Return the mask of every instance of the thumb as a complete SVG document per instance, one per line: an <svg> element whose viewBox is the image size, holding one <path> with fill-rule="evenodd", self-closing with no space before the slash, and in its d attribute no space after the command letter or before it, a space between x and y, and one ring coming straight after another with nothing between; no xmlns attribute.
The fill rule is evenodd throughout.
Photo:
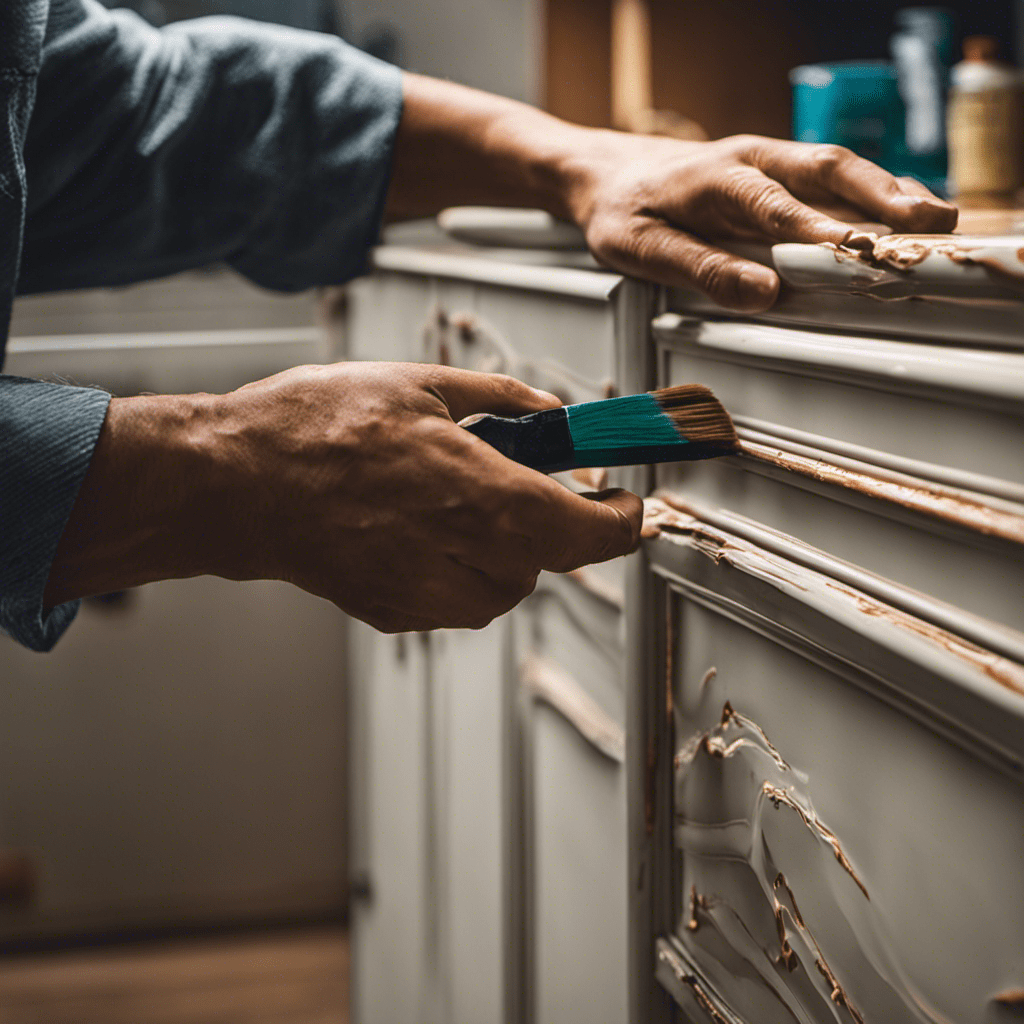
<svg viewBox="0 0 1024 1024"><path fill-rule="evenodd" d="M457 422L470 415L490 413L503 416L516 416L561 406L562 402L554 395L531 387L513 377L501 374L493 374L448 367L437 367L438 372L430 377L426 385L446 406L452 419Z"/></svg>
<svg viewBox="0 0 1024 1024"><path fill-rule="evenodd" d="M543 568L556 572L566 572L588 564L605 561L631 552L639 545L643 515L643 503L637 495L621 489L612 489L592 494L578 494L551 481L561 494L548 519L537 535L546 538L539 553Z"/></svg>

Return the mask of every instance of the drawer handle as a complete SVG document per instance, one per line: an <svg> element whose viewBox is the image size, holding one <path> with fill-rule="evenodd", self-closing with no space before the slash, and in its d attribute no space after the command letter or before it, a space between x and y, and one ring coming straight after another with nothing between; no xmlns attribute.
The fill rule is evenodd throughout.
<svg viewBox="0 0 1024 1024"><path fill-rule="evenodd" d="M541 657L530 655L522 663L520 669L521 686L533 699L542 701L554 709L582 736L604 756L617 763L623 763L625 759L625 732L614 720L582 687L575 679L560 667Z"/></svg>
<svg viewBox="0 0 1024 1024"><path fill-rule="evenodd" d="M503 373L517 377L531 385L554 393L566 403L614 397L617 392L614 382L609 380L593 381L555 360L525 358L497 328L470 311L449 312L438 306L423 331L427 361L449 364L451 357L451 340L454 336L464 343L482 346L475 367L481 371Z"/></svg>

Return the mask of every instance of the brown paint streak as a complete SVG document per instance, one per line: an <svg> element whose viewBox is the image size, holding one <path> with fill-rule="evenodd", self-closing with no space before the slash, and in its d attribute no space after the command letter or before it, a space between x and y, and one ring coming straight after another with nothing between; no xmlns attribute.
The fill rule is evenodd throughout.
<svg viewBox="0 0 1024 1024"><path fill-rule="evenodd" d="M857 1024L864 1024L864 1018L849 1001L848 997L831 969L825 960L819 956L815 961L816 967L832 988L830 998L835 1004L846 1008Z"/></svg>
<svg viewBox="0 0 1024 1024"><path fill-rule="evenodd" d="M698 908L706 911L708 907L706 898L698 893L695 885L692 885L690 890L689 905L689 918L686 924L687 929L691 932L695 932L700 928L700 923L697 917L697 912Z"/></svg>
<svg viewBox="0 0 1024 1024"><path fill-rule="evenodd" d="M973 499L962 492L923 482L902 483L846 469L821 460L795 454L755 442L740 440L740 453L747 457L818 481L861 493L872 498L889 502L942 521L964 527L987 536L998 537L1024 546L1024 516L1004 511Z"/></svg>
<svg viewBox="0 0 1024 1024"><path fill-rule="evenodd" d="M864 615L887 619L901 628L939 645L962 660L968 661L995 682L1013 692L1024 695L1024 670L1011 661L929 623L870 598L859 592L837 583L830 582L829 586L842 592L857 602L858 608Z"/></svg>
<svg viewBox="0 0 1024 1024"><path fill-rule="evenodd" d="M819 835L832 850L837 861L849 875L862 892L866 899L871 900L868 892L842 848L836 835L816 818L812 818L786 791L766 781L762 785L762 790L776 808L783 804L796 811L809 829Z"/></svg>
<svg viewBox="0 0 1024 1024"><path fill-rule="evenodd" d="M850 587L825 577L824 585L857 603L858 610L867 616L884 619L941 647L983 673L999 685L1015 693L1024 695L1024 667L928 622L886 604ZM730 555L732 549L741 550L737 544L730 544L729 539L693 516L682 502L673 502L670 495L661 495L655 499L648 499L648 518L664 532L689 537L694 548L709 557L717 564ZM787 585L804 590L796 581L771 571L765 558L762 570L764 574L784 580ZM751 555L762 555L761 549L751 545ZM1024 518L1019 526L1024 531Z"/></svg>

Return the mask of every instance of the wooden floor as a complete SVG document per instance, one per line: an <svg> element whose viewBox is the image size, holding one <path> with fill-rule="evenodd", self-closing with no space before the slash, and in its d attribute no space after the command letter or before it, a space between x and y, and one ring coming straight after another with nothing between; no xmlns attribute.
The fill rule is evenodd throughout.
<svg viewBox="0 0 1024 1024"><path fill-rule="evenodd" d="M286 933L263 934L231 939L201 940L87 952L53 953L0 960L0 1024L347 1024L349 946L343 929L324 928Z"/></svg>

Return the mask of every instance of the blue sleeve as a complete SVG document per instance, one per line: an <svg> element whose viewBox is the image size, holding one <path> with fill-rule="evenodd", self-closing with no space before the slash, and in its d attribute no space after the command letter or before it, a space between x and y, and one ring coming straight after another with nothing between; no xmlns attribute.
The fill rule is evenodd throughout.
<svg viewBox="0 0 1024 1024"><path fill-rule="evenodd" d="M224 261L258 284L286 291L342 282L361 272L379 229L402 102L400 73L331 37L228 18L210 18L154 29L128 11L108 11L93 0L51 0L40 66L6 67L7 38L0 38L0 86L17 81L7 112L11 133L0 136L0 200L21 198L25 216L19 273L16 247L0 252L0 284L7 295L14 276L20 293L123 284ZM75 615L76 602L45 612L41 602L54 551L89 465L110 398L104 392L0 377L0 629L33 650L50 650ZM45 0L0 0L0 28L8 12L20 29L41 30ZM0 354L7 327L6 296L0 324ZM16 204L1 226L20 219ZM21 126L31 108L23 146Z"/></svg>
<svg viewBox="0 0 1024 1024"><path fill-rule="evenodd" d="M28 203L19 291L23 293L128 283L214 262L226 262L259 285L287 291L343 282L362 272L379 230L402 101L400 72L331 36L227 17L204 18L155 29L127 10L109 11L92 0L52 0L34 109L25 146Z"/></svg>
<svg viewBox="0 0 1024 1024"><path fill-rule="evenodd" d="M56 546L87 470L105 415L110 396L101 391L40 382L0 374L0 436L5 446L0 462L0 630L34 651L51 649L77 613L78 602L69 602L44 613L43 594Z"/></svg>

